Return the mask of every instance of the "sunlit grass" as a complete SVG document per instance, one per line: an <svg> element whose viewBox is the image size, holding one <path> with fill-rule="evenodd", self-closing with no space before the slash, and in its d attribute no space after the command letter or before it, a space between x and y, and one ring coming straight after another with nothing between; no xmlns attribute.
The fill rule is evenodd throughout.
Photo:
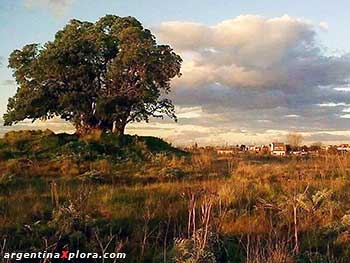
<svg viewBox="0 0 350 263"><path fill-rule="evenodd" d="M6 241L6 250L43 250L46 243L53 245L61 241L74 249L99 250L99 241L107 242L113 236L113 246L119 246L130 255L127 262L165 262L181 261L186 250L194 262L201 262L204 256L219 262L271 263L280 262L346 262L350 254L350 190L350 155L323 155L310 158L273 158L268 156L238 155L223 157L206 150L185 156L163 153L147 155L136 161L134 156L119 160L108 156L97 156L94 160L62 157L42 159L16 157L0 162L0 236ZM16 145L15 140L11 137L11 145ZM23 148L30 147L24 143Z"/></svg>

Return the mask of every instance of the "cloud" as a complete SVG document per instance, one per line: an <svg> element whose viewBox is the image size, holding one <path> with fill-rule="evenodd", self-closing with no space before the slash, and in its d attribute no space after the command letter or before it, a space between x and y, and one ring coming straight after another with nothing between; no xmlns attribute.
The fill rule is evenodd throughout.
<svg viewBox="0 0 350 263"><path fill-rule="evenodd" d="M301 115L292 114L288 114L284 116L287 118L299 118L300 116Z"/></svg>
<svg viewBox="0 0 350 263"><path fill-rule="evenodd" d="M171 94L180 121L176 124L167 119L162 121L154 120L148 124L131 124L126 128L129 133L160 136L179 144L198 142L204 144L243 143L267 143L273 140L283 140L289 131L302 132L305 136L305 141L313 141L350 140L350 123L348 119L350 110L350 54L334 55L327 55L319 42L319 29L331 31L324 22L313 23L304 19L287 16L269 18L253 15L243 15L223 21L211 26L185 21L174 21L162 23L153 29L159 41L170 44L183 58L182 77L173 81L173 90ZM73 1L25 0L42 7L63 9L68 7Z"/></svg>
<svg viewBox="0 0 350 263"><path fill-rule="evenodd" d="M161 40L174 46L179 52L191 54L191 59L185 61L183 67L183 77L175 83L176 85L193 87L216 83L233 88L239 87L244 88L277 89L289 93L297 92L300 88L339 84L343 84L350 72L350 58L348 54L341 57L326 57L316 41L316 27L311 23L302 19L285 16L274 18L268 18L252 15L242 15L232 19L223 21L213 26L206 26L201 24L185 22L164 22L157 28L158 36Z"/></svg>
<svg viewBox="0 0 350 263"><path fill-rule="evenodd" d="M49 9L55 16L62 16L69 8L73 3L76 0L24 0L24 4L26 8L30 9L39 8Z"/></svg>
<svg viewBox="0 0 350 263"><path fill-rule="evenodd" d="M328 31L329 30L329 26L327 22L323 21L322 20L319 24L319 27L323 30Z"/></svg>
<svg viewBox="0 0 350 263"><path fill-rule="evenodd" d="M12 79L8 79L4 80L1 82L1 86L15 86L16 84L16 82Z"/></svg>
<svg viewBox="0 0 350 263"><path fill-rule="evenodd" d="M3 126L3 121L4 120L0 119L0 137L4 135L5 133L10 131L27 130L33 130L40 129L42 130L49 129L55 132L60 133L64 132L69 133L73 133L74 129L73 125L58 118L53 118L46 121L37 121L33 122L30 120L26 120L12 126Z"/></svg>
<svg viewBox="0 0 350 263"><path fill-rule="evenodd" d="M178 107L200 109L200 116L197 109L194 119L188 112L185 118L180 118L178 123L195 124L201 127L211 127L217 129L224 126L228 129L235 130L244 128L250 134L262 134L269 130L277 130L311 132L319 132L325 130L349 130L350 123L345 120L348 116L342 110L350 106L349 80L350 76L350 54L346 53L338 56L327 55L320 43L318 34L319 30L329 28L325 22L316 24L306 20L285 15L281 17L270 18L254 15L243 15L209 26L203 24L183 21L162 22L155 30L159 42L169 43L183 58L182 77L174 81L172 98Z"/></svg>
<svg viewBox="0 0 350 263"><path fill-rule="evenodd" d="M325 132L320 132L322 133L317 133L311 134L305 137L304 139L307 141L318 142L316 141L325 142L335 142L350 141L350 134L336 134Z"/></svg>

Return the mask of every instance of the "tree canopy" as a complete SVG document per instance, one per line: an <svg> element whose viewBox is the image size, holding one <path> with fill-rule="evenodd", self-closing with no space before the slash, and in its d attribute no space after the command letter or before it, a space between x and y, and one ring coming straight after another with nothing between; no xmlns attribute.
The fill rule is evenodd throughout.
<svg viewBox="0 0 350 263"><path fill-rule="evenodd" d="M61 30L56 33L54 40L43 45L35 44L26 45L20 50L14 50L9 57L9 67L13 69L13 74L18 85L17 93L8 101L7 111L4 115L5 125L11 125L25 119L47 119L57 116L74 124L78 133L85 133L92 129L100 129L106 132L116 132L123 135L125 127L129 122L138 121L148 121L150 117L162 117L166 115L176 120L173 103L166 96L170 91L170 82L172 78L179 76L182 60L168 45L158 45L155 38L149 30L144 28L139 21L132 17L120 17L112 15L107 15L94 23L72 20Z"/></svg>

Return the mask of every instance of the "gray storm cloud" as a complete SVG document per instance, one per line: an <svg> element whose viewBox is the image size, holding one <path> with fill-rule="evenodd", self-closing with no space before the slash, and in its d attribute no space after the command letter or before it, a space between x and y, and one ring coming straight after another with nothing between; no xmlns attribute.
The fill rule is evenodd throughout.
<svg viewBox="0 0 350 263"><path fill-rule="evenodd" d="M184 61L182 72L183 76L174 82L174 100L176 104L185 107L200 106L205 113L212 114L211 125L214 127L222 125L225 121L229 124L235 123L236 128L243 125L251 130L258 131L277 128L286 129L292 128L296 130L344 130L350 128L348 121L340 118L344 107L323 107L319 105L326 102L341 103L350 103L350 92L339 91L339 87L345 87L349 86L350 68L350 54L344 54L337 56L330 56L325 53L319 42L318 33L325 29L324 23L317 25L305 20L288 16L269 18L253 15L242 15L235 18L223 21L213 26L209 26L197 23L175 21L163 23L156 28L157 36L160 40L173 46L176 51L183 55ZM198 118L186 121L200 122ZM219 121L217 117L219 113L222 116ZM288 116L299 116L292 119Z"/></svg>
<svg viewBox="0 0 350 263"><path fill-rule="evenodd" d="M321 85L344 84L349 76L350 68L350 58L348 54L339 57L325 56L316 41L317 37L315 26L309 22L296 18L285 16L270 19L253 15L243 15L232 19L223 21L213 26L205 26L200 24L184 22L164 22L158 28L158 35L162 41L169 43L180 52L191 54L191 59L185 61L183 68L183 77L175 85L202 86L217 83L229 87L237 87L279 89L291 93L295 92L299 89Z"/></svg>

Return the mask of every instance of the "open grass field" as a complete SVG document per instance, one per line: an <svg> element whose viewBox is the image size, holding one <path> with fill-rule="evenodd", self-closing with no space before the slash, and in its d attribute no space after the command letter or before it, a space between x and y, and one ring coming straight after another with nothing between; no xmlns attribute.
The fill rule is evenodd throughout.
<svg viewBox="0 0 350 263"><path fill-rule="evenodd" d="M348 32L350 1L278 1L256 0L246 1L130 0L126 1L48 0L0 0L0 199L0 263L323 263L350 263L350 39Z"/></svg>
<svg viewBox="0 0 350 263"><path fill-rule="evenodd" d="M70 251L123 252L128 256L121 260L103 260L107 262L229 262L239 263L350 262L350 155L326 154L310 158L276 157L245 154L222 157L209 150L198 150L192 153L187 153L174 148L159 139L127 136L123 139L113 137L76 139L73 135L57 135L48 132L11 132L0 141L0 252L15 251L59 251L67 247Z"/></svg>

